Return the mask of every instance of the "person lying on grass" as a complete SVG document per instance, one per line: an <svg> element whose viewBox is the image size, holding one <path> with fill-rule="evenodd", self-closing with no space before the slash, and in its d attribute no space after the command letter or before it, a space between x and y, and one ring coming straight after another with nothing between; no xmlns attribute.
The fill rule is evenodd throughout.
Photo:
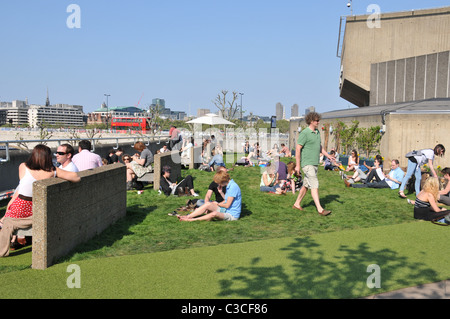
<svg viewBox="0 0 450 319"><path fill-rule="evenodd" d="M219 220L234 221L240 219L242 200L241 191L238 185L231 179L229 174L224 171L217 172L214 177L214 181L223 188L226 188L225 196L225 200L219 203L215 201L206 203L199 207L192 213L188 215L177 217L181 221L204 221Z"/></svg>

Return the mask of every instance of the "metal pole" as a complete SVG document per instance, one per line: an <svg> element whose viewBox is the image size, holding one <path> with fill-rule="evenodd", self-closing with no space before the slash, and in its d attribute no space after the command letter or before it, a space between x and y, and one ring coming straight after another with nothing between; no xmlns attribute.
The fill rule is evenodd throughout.
<svg viewBox="0 0 450 319"><path fill-rule="evenodd" d="M108 97L111 95L107 94L104 94L105 97L106 95L107 101L106 105L107 109L107 113L106 118L107 129L109 129L109 108Z"/></svg>

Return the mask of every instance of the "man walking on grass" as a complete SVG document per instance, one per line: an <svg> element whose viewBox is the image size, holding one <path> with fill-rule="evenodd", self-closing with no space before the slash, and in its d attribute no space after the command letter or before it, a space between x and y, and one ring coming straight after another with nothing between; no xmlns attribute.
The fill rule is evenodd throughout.
<svg viewBox="0 0 450 319"><path fill-rule="evenodd" d="M317 175L320 158L320 154L321 154L330 159L335 159L331 156L322 148L320 134L318 128L321 117L317 112L311 112L306 116L305 120L308 126L299 135L296 147L296 164L295 171L300 174L300 166L304 174L303 183L296 201L293 206L294 209L303 210L301 206L301 202L309 189L311 189L311 194L318 212L320 215L324 216L328 215L332 212L324 209L320 204L318 188L319 188L319 183Z"/></svg>

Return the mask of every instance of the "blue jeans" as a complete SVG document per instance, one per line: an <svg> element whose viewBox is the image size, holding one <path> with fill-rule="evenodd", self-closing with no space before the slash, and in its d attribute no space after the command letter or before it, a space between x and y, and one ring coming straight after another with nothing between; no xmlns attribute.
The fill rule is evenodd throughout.
<svg viewBox="0 0 450 319"><path fill-rule="evenodd" d="M416 195L418 195L420 191L421 178L422 176L420 166L418 163L415 163L410 160L408 160L408 165L406 174L402 181L402 183L399 190L404 191L406 184L413 174L415 175L415 189Z"/></svg>
<svg viewBox="0 0 450 319"><path fill-rule="evenodd" d="M277 185L273 187L269 186L260 186L260 191L265 192L276 192L277 188L279 188L279 186Z"/></svg>

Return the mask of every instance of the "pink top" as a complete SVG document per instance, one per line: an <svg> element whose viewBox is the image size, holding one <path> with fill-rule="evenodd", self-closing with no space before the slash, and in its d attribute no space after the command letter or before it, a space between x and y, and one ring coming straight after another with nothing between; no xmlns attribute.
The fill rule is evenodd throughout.
<svg viewBox="0 0 450 319"><path fill-rule="evenodd" d="M73 157L72 161L78 169L80 171L91 169L102 166L102 162L101 157L97 154L93 153L88 150L82 150L82 151L78 153Z"/></svg>

